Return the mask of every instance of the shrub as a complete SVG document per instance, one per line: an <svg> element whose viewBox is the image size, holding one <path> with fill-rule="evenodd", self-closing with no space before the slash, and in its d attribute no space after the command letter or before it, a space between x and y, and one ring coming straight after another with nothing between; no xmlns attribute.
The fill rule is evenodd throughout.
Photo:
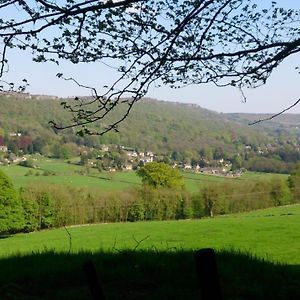
<svg viewBox="0 0 300 300"><path fill-rule="evenodd" d="M36 167L33 160L32 159L28 159L24 161L21 161L19 164L19 165L25 167L32 168L36 168Z"/></svg>
<svg viewBox="0 0 300 300"><path fill-rule="evenodd" d="M128 221L132 221L131 222L144 220L145 211L143 203L135 203L129 208L128 215Z"/></svg>

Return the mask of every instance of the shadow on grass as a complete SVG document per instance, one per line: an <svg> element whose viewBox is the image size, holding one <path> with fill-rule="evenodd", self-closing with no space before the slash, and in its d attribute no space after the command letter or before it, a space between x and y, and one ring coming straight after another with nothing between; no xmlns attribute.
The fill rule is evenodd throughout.
<svg viewBox="0 0 300 300"><path fill-rule="evenodd" d="M100 252L91 253L85 252L75 254L57 253L51 252L6 258L0 259L0 299L86 299L91 299L90 293L82 267L83 263L89 260L93 261L102 280L106 300L115 299L201 299L195 265L192 251L183 251L160 252L152 250L142 251ZM300 299L300 266L284 265L278 265L243 254L224 251L217 253L218 264L224 299L238 300L271 299L277 300L290 299Z"/></svg>
<svg viewBox="0 0 300 300"><path fill-rule="evenodd" d="M6 239L12 236L10 235L0 235L0 241L2 239Z"/></svg>

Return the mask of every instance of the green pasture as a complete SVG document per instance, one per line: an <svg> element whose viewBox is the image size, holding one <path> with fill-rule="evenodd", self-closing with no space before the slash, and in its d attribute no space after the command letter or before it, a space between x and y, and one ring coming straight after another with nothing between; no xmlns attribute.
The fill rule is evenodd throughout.
<svg viewBox="0 0 300 300"><path fill-rule="evenodd" d="M137 248L147 250L151 249L163 251L190 250L210 247L221 250L233 250L253 255L270 261L291 264L300 264L300 231L300 204L234 215L230 215L208 219L177 221L122 223L92 225L67 227L72 239L72 254L81 251L97 251L101 250L108 251L132 250ZM0 257L36 252L42 252L46 250L55 252L68 251L70 246L69 233L63 228L25 234L19 234L6 238L0 239Z"/></svg>
<svg viewBox="0 0 300 300"><path fill-rule="evenodd" d="M125 189L131 186L140 184L140 179L136 176L134 172L117 172L113 173L105 172L99 172L95 169L90 168L88 169L82 166L67 163L67 162L60 160L41 159L36 162L38 168L29 168L16 165L6 166L1 166L0 169L2 170L12 179L15 186L20 187L32 184L46 183L66 185L81 188L89 188L107 190L120 190ZM54 173L54 175L50 175L44 176L46 170ZM26 176L30 170L32 174Z"/></svg>
<svg viewBox="0 0 300 300"><path fill-rule="evenodd" d="M55 184L59 184L83 188L89 188L105 190L121 190L133 186L142 184L140 178L136 175L134 171L124 172L99 172L98 170L77 165L73 163L71 164L63 160L45 159L42 158L35 161L37 167L36 169L28 168L16 165L6 166L0 166L0 169L4 171L13 181L16 187L20 187L32 184L46 183ZM211 183L239 182L241 180L257 180L269 178L276 176L283 178L287 178L287 175L277 174L255 173L247 172L240 177L234 178L210 175L198 174L190 172L182 172L185 180L185 186L189 191L194 192L198 191L201 186ZM55 173L55 175L44 176L46 170ZM31 170L32 175L28 175Z"/></svg>
<svg viewBox="0 0 300 300"><path fill-rule="evenodd" d="M178 221L101 224L72 227L0 237L0 298L6 300L16 299L67 300L91 300L91 295L83 268L83 263L92 260L101 279L106 299L143 300L157 299L161 300L174 299L182 300L193 299L202 299L193 256L195 250L212 246L217 252L217 262L220 278L221 288L224 300L254 299L259 300L271 299L275 300L300 299L300 242L300 205L293 205L207 219Z"/></svg>
<svg viewBox="0 0 300 300"><path fill-rule="evenodd" d="M289 174L280 174L256 172L245 172L240 178L240 179L245 180L257 180L270 179L276 177L284 179L288 179Z"/></svg>

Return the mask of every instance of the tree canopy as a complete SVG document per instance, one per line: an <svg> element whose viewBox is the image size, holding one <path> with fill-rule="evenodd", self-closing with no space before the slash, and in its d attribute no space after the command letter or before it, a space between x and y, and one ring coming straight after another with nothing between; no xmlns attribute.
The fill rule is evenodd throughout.
<svg viewBox="0 0 300 300"><path fill-rule="evenodd" d="M21 229L24 223L23 210L20 200L16 191L15 190L11 181L1 170L0 173L0 234L3 233L13 232L17 231Z"/></svg>
<svg viewBox="0 0 300 300"><path fill-rule="evenodd" d="M173 168L165 163L159 162L149 162L144 166L137 171L137 175L141 177L143 183L156 188L161 187L175 188L182 187L184 184L183 177L178 170Z"/></svg>
<svg viewBox="0 0 300 300"><path fill-rule="evenodd" d="M90 88L93 94L92 99L83 99L76 97L72 103L63 102L63 107L72 113L70 123L63 124L51 122L55 128L79 127L78 134L90 133L101 134L111 130L117 130L119 124L127 117L135 102L146 95L150 85L167 85L173 88L177 88L190 84L213 83L219 86L234 86L242 90L245 87L256 87L265 83L276 67L286 58L299 52L300 41L299 10L279 8L275 1L241 0L167 0L135 0L105 1L87 0L75 1L38 0L32 1L6 0L1 2L0 9L4 12L0 21L0 40L1 44L0 73L3 89L15 90L15 83L5 81L5 73L8 69L7 52L12 48L23 50L30 50L34 61L39 62L51 61L58 64L64 59L75 64L100 61L116 69L119 73L119 78L109 86L105 86L100 91ZM118 107L122 107L114 121L107 123L106 118ZM99 121L99 130L92 132L88 124ZM59 72L58 77L64 78L80 85L75 78L66 78ZM27 87L26 79L17 89L22 91Z"/></svg>
<svg viewBox="0 0 300 300"><path fill-rule="evenodd" d="M294 195L295 200L299 200L300 196L300 162L299 162L295 165L294 169L291 173L288 180L290 189L291 189Z"/></svg>

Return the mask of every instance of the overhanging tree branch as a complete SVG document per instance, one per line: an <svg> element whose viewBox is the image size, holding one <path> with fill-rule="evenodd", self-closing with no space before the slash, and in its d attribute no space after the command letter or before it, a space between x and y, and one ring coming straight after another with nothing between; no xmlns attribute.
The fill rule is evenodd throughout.
<svg viewBox="0 0 300 300"><path fill-rule="evenodd" d="M300 97L298 100L288 107L284 109L278 113L275 114L269 117L257 120L253 122L249 123L249 125L253 125L263 122L271 120L283 114L291 109L300 103Z"/></svg>
<svg viewBox="0 0 300 300"><path fill-rule="evenodd" d="M119 73L119 77L100 91L90 88L93 99L88 99L77 97L69 103L63 103L63 107L70 112L71 118L69 123L57 125L53 120L52 126L58 129L77 127L79 134L90 133L101 135L111 130L118 130L118 125L126 119L135 103L147 94L149 87L155 82L159 85L166 85L175 88L191 84L213 83L219 86L254 87L264 84L277 66L288 57L298 54L300 50L300 12L296 10L279 8L274 1L268 0L263 2L256 0L172 0L164 1L160 0L82 1L75 3L71 0L60 1L35 0L30 2L22 1L7 1L0 6L1 9L12 9L17 6L25 12L24 16L11 21L9 17L0 20L1 68L0 79L4 76L3 71L7 61L7 52L10 48L27 49L32 51L34 61L39 62L53 61L59 64L62 60L68 60L75 64L79 63L102 62L106 65L108 59L113 61ZM68 78L78 85L87 88L72 78ZM92 124L96 122L101 126L96 129Z"/></svg>

